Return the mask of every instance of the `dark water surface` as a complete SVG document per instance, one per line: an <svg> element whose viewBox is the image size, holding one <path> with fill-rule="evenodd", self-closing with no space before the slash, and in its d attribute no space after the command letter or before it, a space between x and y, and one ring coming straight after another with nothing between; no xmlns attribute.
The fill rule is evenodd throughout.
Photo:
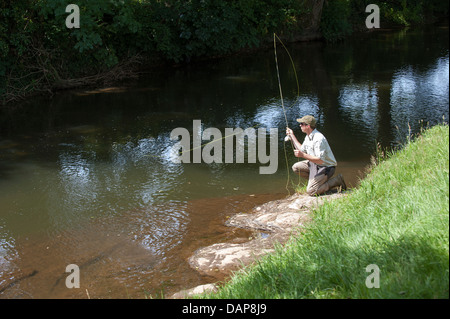
<svg viewBox="0 0 450 319"><path fill-rule="evenodd" d="M286 196L298 179L287 175L284 147L285 116L280 102L273 49L183 67L158 69L136 81L98 89L73 91L57 94L51 99L32 99L23 105L0 112L0 298L88 298L141 298L154 297L213 281L190 269L186 260L196 249L216 242L231 241L252 236L250 232L224 227L224 221L232 214L249 211L255 205ZM294 73L287 55L278 47L280 72L289 126L303 139L295 120L300 115L313 114L318 118L318 129L327 136L339 164L337 172L343 174L350 185L356 186L378 142L385 146L397 146L422 127L449 120L449 68L448 27L447 23L429 27L369 33L338 44L328 45L318 42L289 45L299 78L300 94L297 94ZM270 175L259 174L260 163L173 163L173 144L169 133L181 126L191 131L195 119L202 120L203 128L216 127L223 133L225 128L278 128L278 171ZM76 264L81 268L80 288L68 289L65 284L68 264ZM287 146L289 166L295 162L291 149Z"/></svg>

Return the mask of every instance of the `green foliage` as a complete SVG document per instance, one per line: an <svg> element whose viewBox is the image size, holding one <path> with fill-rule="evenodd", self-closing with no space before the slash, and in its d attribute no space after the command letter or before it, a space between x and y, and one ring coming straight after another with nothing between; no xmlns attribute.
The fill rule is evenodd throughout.
<svg viewBox="0 0 450 319"><path fill-rule="evenodd" d="M377 4L380 8L380 15L382 24L388 25L392 24L397 25L408 26L414 24L424 23L427 21L432 21L435 17L448 15L449 7L449 2L444 0L391 0L387 1L375 0L352 0L352 8L353 22L357 16L360 22L364 16L364 9L369 4Z"/></svg>
<svg viewBox="0 0 450 319"><path fill-rule="evenodd" d="M52 82L89 75L108 70L122 61L126 61L137 54L169 61L179 62L197 57L226 54L247 47L256 47L273 32L295 32L299 27L300 16L305 14L304 1L292 0L247 0L243 1L197 0L184 1L178 0L161 1L157 0L79 0L75 2L80 10L80 28L69 29L66 27L67 5L74 2L69 0L5 0L0 5L0 75L0 93L4 97L7 87L20 91L26 88L31 91L45 84L51 86Z"/></svg>
<svg viewBox="0 0 450 319"><path fill-rule="evenodd" d="M382 25L397 25L406 26L423 23L427 21L432 21L434 17L448 15L449 5L449 1L435 0L428 1L422 0L390 0L386 1L374 0L327 0L324 5L322 13L321 25L320 26L322 33L326 40L332 42L343 39L352 34L354 28L359 29L365 28L365 20L367 16L365 9L369 4L375 4L379 6L380 10L380 19Z"/></svg>
<svg viewBox="0 0 450 319"><path fill-rule="evenodd" d="M346 37L352 33L352 26L350 22L351 8L351 0L335 0L333 1L327 1L323 7L321 24L320 26L322 33L326 40L331 41L336 41L342 39Z"/></svg>
<svg viewBox="0 0 450 319"><path fill-rule="evenodd" d="M299 34L303 28L310 26L312 0L136 0L30 0L3 0L0 4L0 94L3 103L9 99L4 95L18 95L41 89L47 90L63 79L78 78L110 70L120 63L139 55L151 60L156 59L172 62L182 62L201 57L227 54L245 48L258 47L272 38L273 32L287 37ZM365 4L378 3L386 20L405 25L423 21L425 16L448 13L448 2L437 0L393 0L389 1L363 0L327 0L324 5L320 27L327 41L335 41L350 35L355 21L363 21ZM69 3L76 3L80 9L80 29L68 29L65 24L68 14L64 11Z"/></svg>
<svg viewBox="0 0 450 319"><path fill-rule="evenodd" d="M260 45L261 41L270 36L275 31L283 30L287 32L294 31L298 26L297 17L305 13L303 2L290 0L277 1L263 0L232 1L208 0L192 0L190 1L168 1L163 4L158 2L146 3L147 9L141 12L150 23L144 25L145 33L152 35L146 38L155 45L148 47L155 50L166 58L177 62L201 56L211 56L219 54L226 54L247 47L254 47Z"/></svg>
<svg viewBox="0 0 450 319"><path fill-rule="evenodd" d="M388 20L400 25L408 26L412 23L422 23L424 19L423 12L424 14L423 1L419 0L405 1L407 0L398 0L400 1L386 2L381 3L380 11L384 13L384 17Z"/></svg>
<svg viewBox="0 0 450 319"><path fill-rule="evenodd" d="M66 6L74 1L64 0L66 1L41 1L39 8L38 15L46 21L42 26L42 30L45 35L46 47L58 48L65 54L72 55L75 60L75 54L70 54L69 50L72 51L82 58L83 63L89 62L100 67L111 67L118 63L119 59L126 55L128 45L134 44L130 41L133 37L141 28L141 24L135 18L136 1L129 1L126 3L120 0L100 0L94 1L84 0L80 0L76 2L80 9L80 29L70 29L66 28L65 21L69 13L65 13Z"/></svg>

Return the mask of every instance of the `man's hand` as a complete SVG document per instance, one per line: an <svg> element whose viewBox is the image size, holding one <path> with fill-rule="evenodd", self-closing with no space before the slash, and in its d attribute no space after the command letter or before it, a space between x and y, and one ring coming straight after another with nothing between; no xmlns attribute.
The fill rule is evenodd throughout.
<svg viewBox="0 0 450 319"><path fill-rule="evenodd" d="M297 157L303 157L303 159L305 155L302 151L298 150L294 150L294 155Z"/></svg>
<svg viewBox="0 0 450 319"><path fill-rule="evenodd" d="M290 137L291 139L294 135L294 134L292 130L293 129L291 129L287 127L286 130L286 135Z"/></svg>
<svg viewBox="0 0 450 319"><path fill-rule="evenodd" d="M286 128L286 134L287 138L289 138L292 142L295 149L298 150L302 147L302 144L298 142L298 141L294 134L293 130L287 127ZM300 156L295 155L298 157Z"/></svg>
<svg viewBox="0 0 450 319"><path fill-rule="evenodd" d="M324 161L318 157L310 155L299 150L294 150L294 153L296 157L301 157L305 159L318 165L323 165L324 163Z"/></svg>

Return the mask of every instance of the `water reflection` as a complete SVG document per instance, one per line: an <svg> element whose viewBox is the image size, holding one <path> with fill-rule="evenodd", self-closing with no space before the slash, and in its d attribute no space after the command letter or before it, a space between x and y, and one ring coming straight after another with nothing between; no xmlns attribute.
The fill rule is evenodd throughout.
<svg viewBox="0 0 450 319"><path fill-rule="evenodd" d="M124 297L124 290L112 293L108 286L158 287L162 280L177 280L179 286L189 269L184 261L193 250L219 239L230 238L223 224L225 216L251 208L260 194L270 194L260 201L271 200L276 192L286 194L286 174L283 139L286 122L303 139L296 118L311 113L318 119L318 127L328 138L346 179L359 179L357 172L365 168L377 140L388 146L406 138L410 126L415 133L420 129L420 120L435 124L448 117L449 74L448 29L430 31L372 34L370 39L351 41L330 46L317 43L293 45L291 51L298 69L301 92L297 94L289 60L280 53L279 59L285 109L281 106L272 51L259 52L250 56L234 57L207 64L165 70L124 86L57 95L51 100L35 101L25 109L0 113L0 289L37 269L40 273L17 287L45 287L45 292L33 290L34 297L74 297L64 288L61 274L68 260L78 262L90 271L86 282L98 282L97 297ZM279 166L276 175L259 175L259 163L234 163L188 164L176 163L170 132L177 127L187 128L191 133L194 118L203 121L202 129L215 126L224 134L224 128L279 128ZM290 164L296 160L288 151Z"/></svg>
<svg viewBox="0 0 450 319"><path fill-rule="evenodd" d="M418 132L421 126L434 125L442 121L448 121L449 89L449 56L439 58L424 71L413 67L402 68L394 73L391 89L392 124L398 126L397 139L404 140L409 134L410 127L413 132Z"/></svg>
<svg viewBox="0 0 450 319"><path fill-rule="evenodd" d="M166 258L166 252L182 242L186 228L189 223L189 217L186 208L186 203L174 201L166 204L130 211L122 218L127 220L128 226L132 232L133 239L139 243L153 254L158 256L163 259Z"/></svg>
<svg viewBox="0 0 450 319"><path fill-rule="evenodd" d="M378 127L378 96L377 83L370 84L368 83L362 83L360 84L352 84L346 85L340 90L339 101L340 108L344 116L347 120L347 124L356 127L360 130L360 134L363 134L366 138L371 136L374 137L378 135L379 128ZM370 146L371 141L368 141L368 148Z"/></svg>
<svg viewBox="0 0 450 319"><path fill-rule="evenodd" d="M73 207L78 204L85 205L94 204L96 199L96 195L98 191L98 180L96 180L96 175L94 171L94 164L83 156L83 154L61 153L59 160L60 168L59 175L60 173L60 186L64 189L65 193L64 199L65 198L71 199L67 203L68 207Z"/></svg>
<svg viewBox="0 0 450 319"><path fill-rule="evenodd" d="M0 287L3 287L6 282L9 273L15 268L14 261L17 257L17 251L14 246L16 246L14 237L12 237L4 226L0 224L0 236L1 234L0 241Z"/></svg>
<svg viewBox="0 0 450 319"><path fill-rule="evenodd" d="M292 98L288 98L284 100L284 109L283 107L280 98L272 98L264 104L256 108L255 114L252 120L253 123L257 123L262 127L272 128L274 127L278 128L282 136L284 133L284 129L286 126L286 121L288 126L294 128L298 126L296 119L303 115L310 114L315 116L318 120L319 123L321 119L318 104L318 98L314 96L305 96L301 96ZM284 139L284 136L280 137Z"/></svg>

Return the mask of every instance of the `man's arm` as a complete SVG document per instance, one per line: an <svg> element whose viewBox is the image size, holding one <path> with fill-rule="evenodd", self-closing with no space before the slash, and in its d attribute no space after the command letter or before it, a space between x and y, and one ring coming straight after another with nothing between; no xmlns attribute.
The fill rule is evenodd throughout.
<svg viewBox="0 0 450 319"><path fill-rule="evenodd" d="M302 145L297 139L294 134L291 128L286 128L286 135L290 138L293 143L295 149L300 150Z"/></svg>
<svg viewBox="0 0 450 319"><path fill-rule="evenodd" d="M294 153L296 157L301 157L314 163L318 165L321 165L325 162L319 158L300 151L302 144L298 141L293 132L292 129L288 128L286 130L286 135L289 136L294 145L295 148Z"/></svg>
<svg viewBox="0 0 450 319"><path fill-rule="evenodd" d="M301 157L309 161L318 165L320 165L324 164L324 161L318 157L311 155L310 155L299 150L295 150L294 153L296 157Z"/></svg>

